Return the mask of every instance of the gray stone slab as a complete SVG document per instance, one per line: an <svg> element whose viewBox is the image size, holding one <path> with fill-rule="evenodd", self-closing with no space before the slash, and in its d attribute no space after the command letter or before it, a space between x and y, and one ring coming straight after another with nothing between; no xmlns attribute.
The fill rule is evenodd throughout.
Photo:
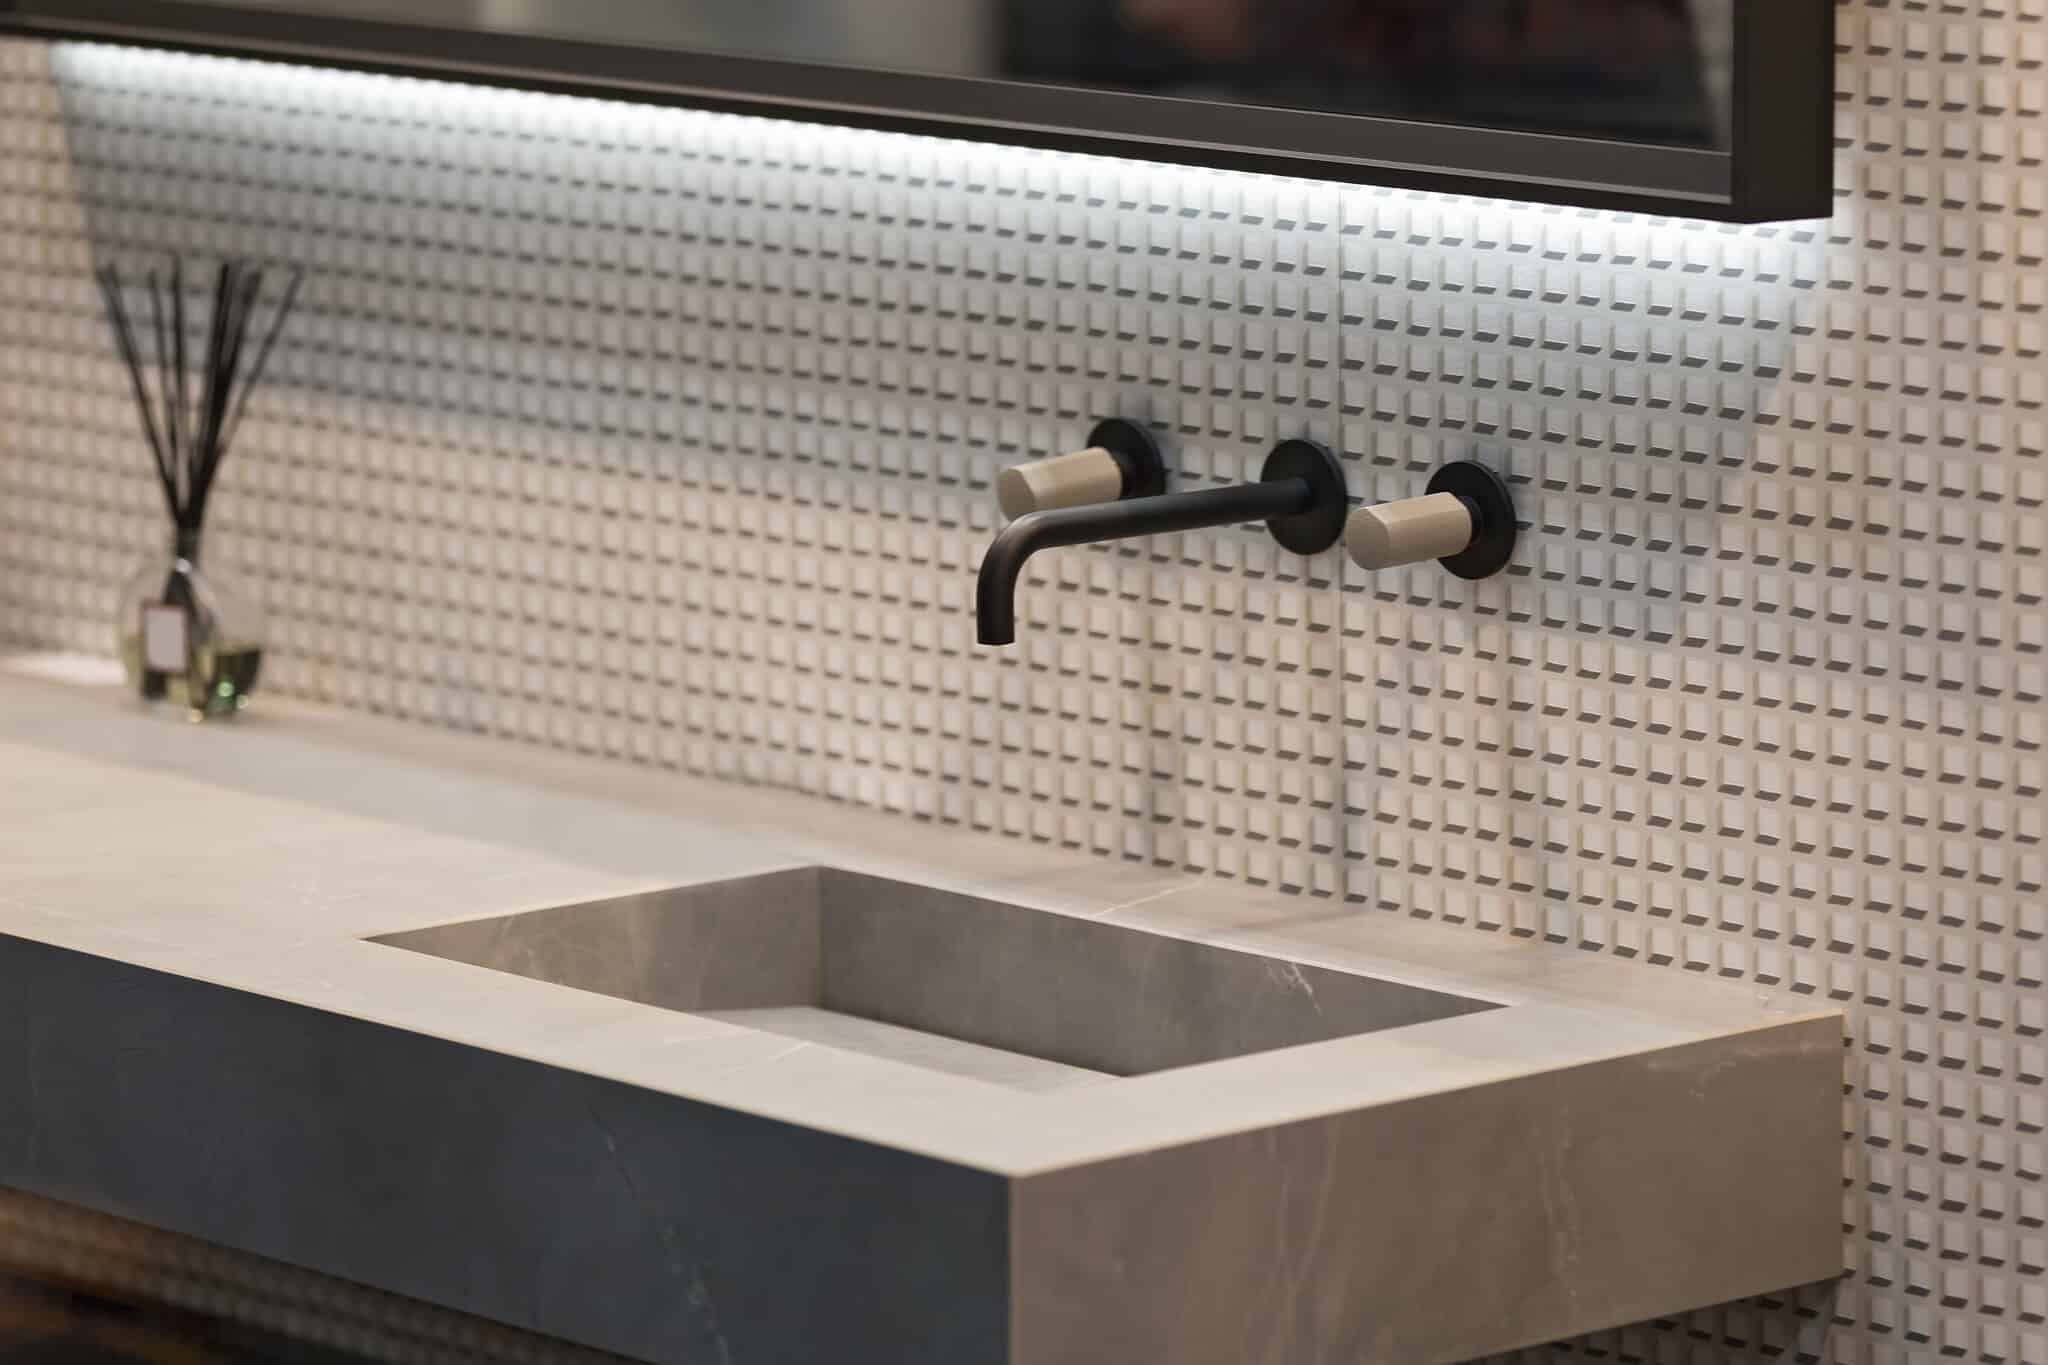
<svg viewBox="0 0 2048 1365"><path fill-rule="evenodd" d="M0 677L0 1182L654 1362L947 1361L951 1364L1432 1365L1814 1281L1840 1272L1841 1015L1809 1003L1550 947L1088 861L851 809L280 704L227 733L148 720L109 695Z"/></svg>

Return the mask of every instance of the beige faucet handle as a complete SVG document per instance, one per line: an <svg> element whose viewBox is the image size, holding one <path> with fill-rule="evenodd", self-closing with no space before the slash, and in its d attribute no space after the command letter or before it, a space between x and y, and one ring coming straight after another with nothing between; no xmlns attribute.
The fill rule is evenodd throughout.
<svg viewBox="0 0 2048 1365"><path fill-rule="evenodd" d="M1089 434L1086 447L1071 453L1008 468L998 476L996 489L999 506L1006 517L1012 520L1034 513L1164 494L1168 479L1158 444L1143 423L1113 418L1099 422Z"/></svg>
<svg viewBox="0 0 2048 1365"><path fill-rule="evenodd" d="M1365 569L1378 570L1453 556L1468 548L1475 532L1472 508L1460 497L1445 492L1401 501L1359 508L1351 514L1346 527L1346 546L1354 562Z"/></svg>
<svg viewBox="0 0 2048 1365"><path fill-rule="evenodd" d="M1426 496L1359 508L1350 515L1345 530L1347 549L1354 562L1367 570L1382 570L1434 559L1456 577L1477 581L1507 570L1517 541L1517 518L1509 486L1500 475L1475 462L1461 461L1441 467L1431 479Z"/></svg>
<svg viewBox="0 0 2048 1365"><path fill-rule="evenodd" d="M997 494L1002 514L1013 520L1030 513L1118 500L1124 493L1124 471L1109 450L1099 446L1006 469L998 477Z"/></svg>

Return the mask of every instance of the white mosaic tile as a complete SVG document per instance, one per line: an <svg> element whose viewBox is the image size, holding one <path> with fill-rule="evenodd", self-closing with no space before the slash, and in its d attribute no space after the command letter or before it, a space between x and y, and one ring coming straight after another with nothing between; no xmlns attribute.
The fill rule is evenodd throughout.
<svg viewBox="0 0 2048 1365"><path fill-rule="evenodd" d="M1839 82L1840 210L1831 223L1737 229L1400 194L166 54L0 43L0 639L106 651L113 587L159 533L130 409L98 316L87 263L171 247L292 257L313 268L305 306L223 488L213 553L263 582L275 618L277 691L631 761L820 793L916 818L1231 878L1356 909L1411 915L1837 1001L1849 1009L1844 1282L1529 1354L1631 1362L2048 1363L2048 913L2042 897L2044 306L2048 4L2035 0L1845 0ZM1367 576L1333 555L1303 563L1247 530L1205 533L1035 560L1012 653L973 647L970 592L1003 464L1066 447L1110 413L1152 422L1184 487L1246 478L1276 438L1309 434L1343 449L1359 497L1407 496L1443 461L1476 456L1510 473L1529 528L1510 576L1470 586L1429 567Z"/></svg>

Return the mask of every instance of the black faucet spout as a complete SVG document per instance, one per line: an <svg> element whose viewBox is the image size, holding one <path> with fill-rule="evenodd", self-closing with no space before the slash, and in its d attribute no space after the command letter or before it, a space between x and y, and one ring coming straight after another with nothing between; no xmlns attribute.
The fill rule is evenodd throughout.
<svg viewBox="0 0 2048 1365"><path fill-rule="evenodd" d="M1314 507L1318 493L1309 478L1289 477L1273 481L1032 513L1007 525L985 554L979 574L977 608L979 644L1003 647L1015 643L1015 589L1028 559L1041 550L1300 516Z"/></svg>

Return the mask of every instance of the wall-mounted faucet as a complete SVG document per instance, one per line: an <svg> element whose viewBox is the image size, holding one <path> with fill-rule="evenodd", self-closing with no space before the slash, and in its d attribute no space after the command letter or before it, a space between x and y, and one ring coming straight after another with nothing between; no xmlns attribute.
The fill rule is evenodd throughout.
<svg viewBox="0 0 2048 1365"><path fill-rule="evenodd" d="M1167 471L1157 442L1143 425L1123 419L1109 419L1098 423L1089 435L1086 449L1005 469L997 480L998 503L1005 516L1013 520L1040 511L1162 495L1166 491Z"/></svg>
<svg viewBox="0 0 2048 1365"><path fill-rule="evenodd" d="M1348 506L1342 467L1329 451L1310 441L1283 442L1266 460L1258 483L1027 513L998 534L982 562L978 586L978 640L984 646L1003 646L1015 643L1015 588L1027 560L1040 550L1231 525L1262 519L1282 546L1304 556L1323 552L1343 536Z"/></svg>

